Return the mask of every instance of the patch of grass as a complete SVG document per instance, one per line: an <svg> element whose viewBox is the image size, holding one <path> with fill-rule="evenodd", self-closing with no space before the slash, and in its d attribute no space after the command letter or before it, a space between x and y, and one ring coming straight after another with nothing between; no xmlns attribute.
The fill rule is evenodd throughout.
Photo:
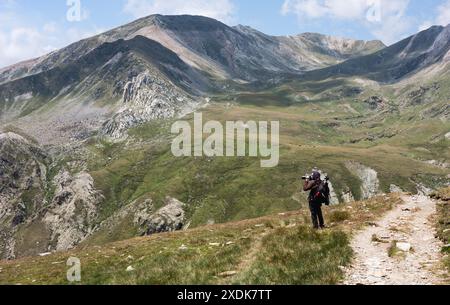
<svg viewBox="0 0 450 305"><path fill-rule="evenodd" d="M316 231L309 229L310 223L307 211L302 210L231 223L211 225L183 231L159 234L106 244L84 244L72 251L55 253L48 256L23 258L13 261L0 261L0 284L69 284L66 279L67 267L66 262L69 257L77 257L81 260L82 276L81 284L324 284L335 284L341 282L343 275L342 268L348 265L353 254L348 241L352 232L369 221L373 221L397 202L398 196L392 195L387 197L381 196L366 202L355 202L352 206L352 223L338 225L331 229ZM325 210L325 217L337 210L347 209L347 206L335 206ZM235 276L223 277L219 275L229 271L236 271ZM134 271L126 271L129 266L133 267Z"/></svg>
<svg viewBox="0 0 450 305"><path fill-rule="evenodd" d="M390 247L389 245L387 252L388 250L388 256L391 258L396 258L394 257L400 258L404 258L406 254L397 247L397 242L399 242L395 240L391 242Z"/></svg>
<svg viewBox="0 0 450 305"><path fill-rule="evenodd" d="M246 273L240 276L236 283L245 284L292 284L296 285L309 284L337 284L342 278L342 270L338 267L348 265L352 255L352 250L349 246L348 237L343 231L331 231L317 232L302 226L294 230L291 230L282 228L277 230L263 239L262 247L255 261Z"/></svg>
<svg viewBox="0 0 450 305"><path fill-rule="evenodd" d="M437 204L437 232L439 237L447 247L450 242L450 186L439 190L433 193L431 197L439 201ZM446 255L444 258L444 264L450 274L450 248L446 247L442 249Z"/></svg>
<svg viewBox="0 0 450 305"><path fill-rule="evenodd" d="M330 213L329 217L329 221L334 223L338 223L343 222L350 219L351 218L351 214L347 211L344 210L344 211L337 210Z"/></svg>

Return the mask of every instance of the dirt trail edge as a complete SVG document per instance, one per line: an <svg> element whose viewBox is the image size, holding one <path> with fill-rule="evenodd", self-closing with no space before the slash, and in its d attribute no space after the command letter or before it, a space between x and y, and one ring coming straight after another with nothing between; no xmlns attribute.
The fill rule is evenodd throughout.
<svg viewBox="0 0 450 305"><path fill-rule="evenodd" d="M435 236L433 218L436 212L436 202L425 196L412 196L402 195L404 203L396 207L371 227L365 228L354 236L351 245L356 254L352 266L347 269L344 284L351 285L361 284L366 285L430 285L443 283L442 273L443 267L440 267L442 243Z"/></svg>

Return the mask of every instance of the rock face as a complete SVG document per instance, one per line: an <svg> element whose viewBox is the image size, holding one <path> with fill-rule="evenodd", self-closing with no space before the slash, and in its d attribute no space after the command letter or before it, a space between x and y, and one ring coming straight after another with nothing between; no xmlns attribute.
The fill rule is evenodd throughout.
<svg viewBox="0 0 450 305"><path fill-rule="evenodd" d="M175 198L166 197L161 208L156 208L157 203L151 198L145 197L134 201L120 209L99 224L94 234L94 239L96 234L104 235L119 234L127 238L131 238L137 235L141 236L164 232L170 232L187 228L185 210L186 205ZM129 230L125 233L122 226L125 222Z"/></svg>
<svg viewBox="0 0 450 305"><path fill-rule="evenodd" d="M0 134L0 237L0 257L11 258L15 257L15 249L16 243L14 237L20 226L29 222L31 217L33 217L45 204L46 175L48 158L42 150L30 141L17 134L9 132L9 133Z"/></svg>
<svg viewBox="0 0 450 305"><path fill-rule="evenodd" d="M67 250L72 248L85 239L93 232L95 221L97 217L97 205L102 201L103 197L99 192L94 189L93 183L93 179L88 173L82 172L72 176L69 172L62 170L54 179L53 183L56 187L56 191L51 204L43 218L43 221L51 232L50 242L55 247L51 250Z"/></svg>
<svg viewBox="0 0 450 305"><path fill-rule="evenodd" d="M337 195L331 182L328 182L329 187L330 191L330 205L336 205L340 203Z"/></svg>
<svg viewBox="0 0 450 305"><path fill-rule="evenodd" d="M373 197L379 193L379 184L378 175L376 171L357 162L347 162L346 167L355 175L362 181L361 190L362 199L368 199Z"/></svg>
<svg viewBox="0 0 450 305"><path fill-rule="evenodd" d="M34 143L15 133L0 134L0 252L0 257L8 259L19 257L25 255L33 255L43 252L71 249L82 241L93 232L96 221L98 204L103 200L102 195L94 189L92 177L88 173L82 172L73 175L63 169L54 177L53 181L48 181L47 174L51 161L45 152Z"/></svg>
<svg viewBox="0 0 450 305"><path fill-rule="evenodd" d="M128 129L151 120L172 118L176 116L183 116L191 112L198 107L200 103L196 102L185 93L178 89L172 84L160 77L152 75L150 71L145 71L126 83L123 92L122 106L114 117L103 125L102 133L116 139L123 137Z"/></svg>
<svg viewBox="0 0 450 305"><path fill-rule="evenodd" d="M185 204L173 198L166 198L166 205L157 211L146 220L142 221L142 225L147 228L145 233L148 235L164 232L169 232L179 230L183 228L185 220L185 214L184 210Z"/></svg>

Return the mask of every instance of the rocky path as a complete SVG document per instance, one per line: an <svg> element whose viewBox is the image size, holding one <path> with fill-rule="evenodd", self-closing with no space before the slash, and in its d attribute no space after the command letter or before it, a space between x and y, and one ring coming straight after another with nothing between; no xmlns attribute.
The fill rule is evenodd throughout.
<svg viewBox="0 0 450 305"><path fill-rule="evenodd" d="M344 284L353 285L357 284L370 285L427 285L443 283L439 272L444 269L439 267L441 255L440 251L442 246L441 242L435 237L435 230L433 226L433 219L436 209L436 202L425 196L406 196L402 198L405 203L396 207L378 222L358 233L353 237L352 246L355 252L355 258L352 266L346 272L346 279Z"/></svg>

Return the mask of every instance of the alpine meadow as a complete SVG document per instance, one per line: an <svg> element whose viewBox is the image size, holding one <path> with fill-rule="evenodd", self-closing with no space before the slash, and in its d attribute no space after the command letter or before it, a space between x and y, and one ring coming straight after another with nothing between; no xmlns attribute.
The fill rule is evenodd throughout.
<svg viewBox="0 0 450 305"><path fill-rule="evenodd" d="M234 21L221 15L206 17L192 9L207 1L142 1L151 13L126 24L77 41L38 57L0 68L0 284L51 285L359 285L449 285L450 170L450 25L435 25L437 21L407 37L388 45L380 40L358 40L308 32L289 36L270 35L246 25L229 26ZM330 18L330 28L342 21L332 11L338 1L298 1L285 1L282 18L289 18L291 5L298 4L294 22L313 26L323 18ZM72 28L88 22L90 14L99 13L91 6L89 12L69 5ZM0 63L5 62L14 41L1 38L8 27L0 25ZM389 22L370 7L366 23ZM305 2L317 3L316 17L306 16ZM207 291L192 295L213 301L215 295ZM182 297L187 299L190 291L182 289ZM170 3L176 3L177 10L169 11ZM244 10L245 3L234 8Z"/></svg>

